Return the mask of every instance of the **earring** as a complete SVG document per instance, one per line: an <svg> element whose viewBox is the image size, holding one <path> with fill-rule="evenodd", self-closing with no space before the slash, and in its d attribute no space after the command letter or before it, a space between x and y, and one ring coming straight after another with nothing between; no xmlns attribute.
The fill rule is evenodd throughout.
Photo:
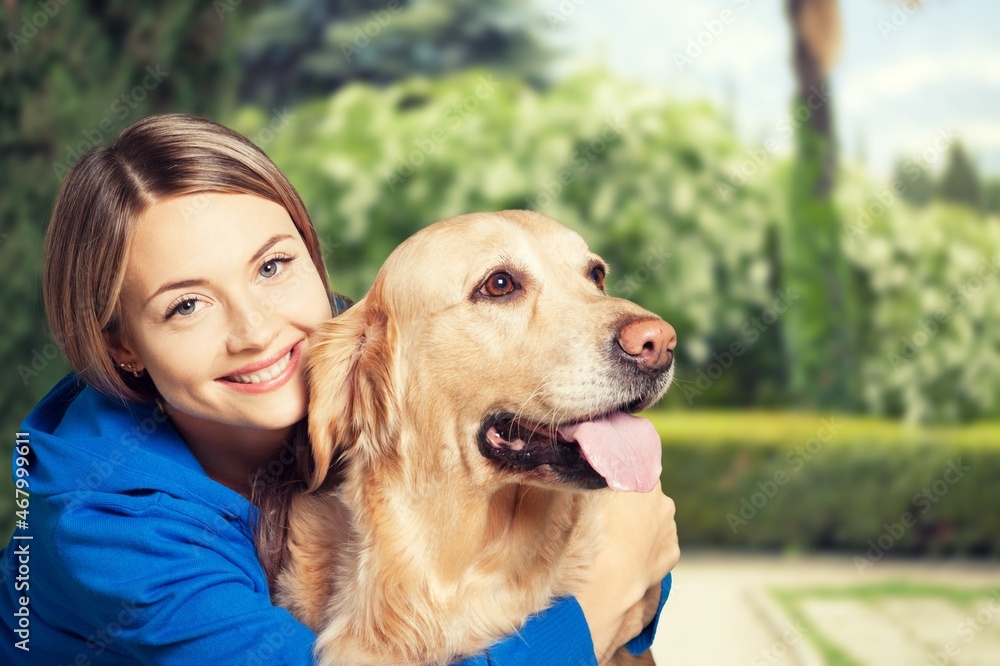
<svg viewBox="0 0 1000 666"><path fill-rule="evenodd" d="M121 363L119 364L122 369L132 373L135 378L139 378L144 374L144 370L142 369L137 370L134 362L130 362L126 363Z"/></svg>

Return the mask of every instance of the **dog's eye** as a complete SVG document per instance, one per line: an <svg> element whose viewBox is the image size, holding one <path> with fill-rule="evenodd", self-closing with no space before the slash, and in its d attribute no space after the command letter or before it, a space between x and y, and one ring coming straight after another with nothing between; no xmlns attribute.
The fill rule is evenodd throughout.
<svg viewBox="0 0 1000 666"><path fill-rule="evenodd" d="M590 277L599 288L603 289L606 275L606 271L604 267L598 264L593 266L590 270Z"/></svg>
<svg viewBox="0 0 1000 666"><path fill-rule="evenodd" d="M513 279L509 273L500 271L491 275L484 284L480 291L484 295L492 297L501 297L510 294L517 287Z"/></svg>

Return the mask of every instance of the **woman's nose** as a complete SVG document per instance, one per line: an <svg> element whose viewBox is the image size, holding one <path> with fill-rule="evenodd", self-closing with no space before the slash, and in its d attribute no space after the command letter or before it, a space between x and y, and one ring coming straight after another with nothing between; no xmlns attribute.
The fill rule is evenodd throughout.
<svg viewBox="0 0 1000 666"><path fill-rule="evenodd" d="M227 345L231 354L248 349L266 349L277 335L280 327L274 304L269 302L265 299L258 299L251 297L247 297L233 307L233 313L230 319L230 328L227 338Z"/></svg>

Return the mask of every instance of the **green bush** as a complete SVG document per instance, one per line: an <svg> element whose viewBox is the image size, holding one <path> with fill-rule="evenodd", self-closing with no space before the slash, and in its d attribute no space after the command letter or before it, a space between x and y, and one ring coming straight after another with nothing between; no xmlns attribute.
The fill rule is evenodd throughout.
<svg viewBox="0 0 1000 666"><path fill-rule="evenodd" d="M880 190L858 173L846 173L839 190L839 203L844 219L844 249L853 270L856 301L862 305L857 332L861 400L870 412L902 417L913 422L956 421L996 417L1000 412L1000 329L994 324L1000 320L1000 225L964 207L937 203L917 210L887 189Z"/></svg>
<svg viewBox="0 0 1000 666"><path fill-rule="evenodd" d="M964 427L919 429L877 419L756 412L650 412L663 441L663 489L676 500L678 526L683 546L852 550L875 561L885 554L1000 554L1000 433L1000 424L988 423Z"/></svg>

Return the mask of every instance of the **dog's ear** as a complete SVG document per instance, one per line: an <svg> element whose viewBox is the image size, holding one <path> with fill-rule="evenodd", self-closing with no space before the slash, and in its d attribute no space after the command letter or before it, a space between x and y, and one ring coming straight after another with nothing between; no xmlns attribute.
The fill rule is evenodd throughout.
<svg viewBox="0 0 1000 666"><path fill-rule="evenodd" d="M321 486L333 462L342 458L359 457L369 464L385 453L394 424L393 419L395 411L390 408L392 397L392 341L393 333L387 313L369 297L363 299L344 313L318 327L310 336L310 347L306 366L310 391L309 418L309 433L314 465L308 487L310 492Z"/></svg>

